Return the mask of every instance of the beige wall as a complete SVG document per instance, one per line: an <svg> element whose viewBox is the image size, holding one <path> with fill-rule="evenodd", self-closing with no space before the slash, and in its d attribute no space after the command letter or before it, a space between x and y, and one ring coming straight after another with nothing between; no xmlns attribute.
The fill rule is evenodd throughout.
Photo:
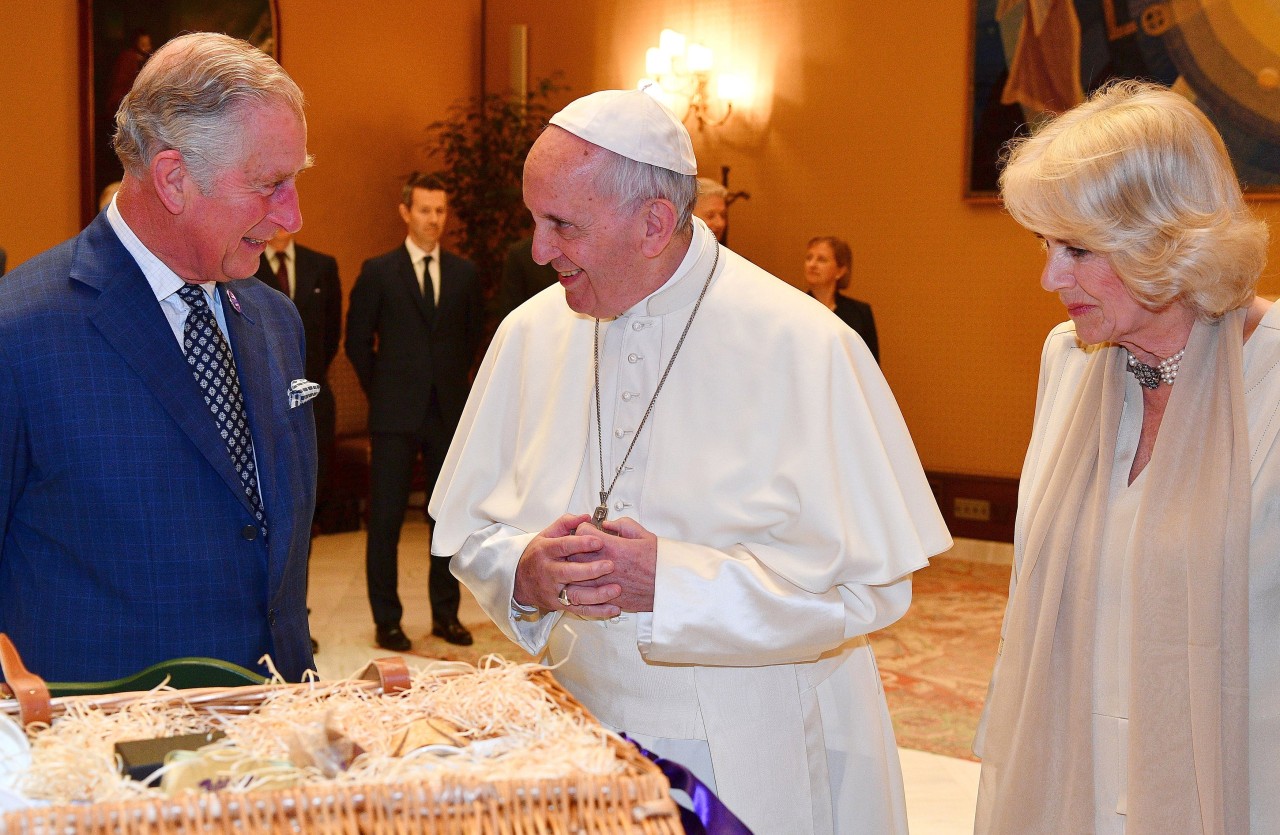
<svg viewBox="0 0 1280 835"><path fill-rule="evenodd" d="M4 121L3 137L0 141L0 243L7 251L9 268L77 232L79 184L79 147L77 129L77 14L74 0L39 3L35 0L0 1L0 32L5 33L6 47L0 51L0 112Z"/></svg>
<svg viewBox="0 0 1280 835"><path fill-rule="evenodd" d="M731 185L753 195L733 208L731 247L785 279L798 284L803 245L814 234L841 234L855 248L854 294L875 305L886 372L928 468L1016 476L1029 433L1041 339L1062 314L1058 303L1038 289L1039 250L997 207L966 204L960 199L964 137L968 3L850 4L845 0L590 0L574 3L508 0L488 4L489 81L491 89L506 83L509 24L528 23L532 78L563 68L573 94L633 84L643 72L643 53L666 25L706 41L738 71L756 75L758 101L748 117L694 134L702 172L718 178L721 164L732 166ZM392 247L404 233L394 209L397 181L410 170L427 165L422 130L455 100L478 90L479 0L430 4L392 0L359 8L335 0L280 0L285 65L309 95L310 144L319 164L300 181L306 226L299 240L337 255L348 288L364 258ZM0 145L0 242L16 263L77 232L76 25L74 0L0 2L0 27L8 44L0 57L0 112L6 114L5 140ZM1264 290L1280 293L1280 234L1278 229ZM1280 227L1280 203L1258 204L1273 226Z"/></svg>
<svg viewBox="0 0 1280 835"><path fill-rule="evenodd" d="M719 179L721 165L731 166L731 186L752 195L732 208L730 247L793 284L800 284L804 243L815 234L836 234L849 240L856 256L851 294L874 304L884 371L898 398L926 468L1016 477L1030 434L1041 344L1050 327L1066 318L1059 303L1037 286L1042 257L1038 245L995 206L962 201L969 3L848 4L847 0L613 0L596 0L584 16L573 6L529 0L507 0L500 15L491 15L490 38L507 36L496 28L515 20L529 23L533 75L559 66L568 69L577 92L632 85L644 74L643 55L666 26L709 44L739 72L755 73L760 94L751 118L693 132L701 173ZM1276 229L1264 291L1280 294L1280 202L1257 205Z"/></svg>
<svg viewBox="0 0 1280 835"><path fill-rule="evenodd" d="M405 230L396 210L401 182L409 172L430 167L424 131L453 102L479 87L479 0L427 4L410 0L381 0L377 14L354 13L352 4L335 0L279 0L283 63L308 96L309 148L318 163L298 180L305 224L298 241L337 256L344 286L349 290L365 258L387 251L404 238ZM9 45L0 52L0 113L5 113L6 131L0 143L0 244L8 251L10 268L79 231L79 122L76 0L8 0L0 3L0 29ZM340 426L362 424L364 404L346 359L340 355L333 374L339 394Z"/></svg>

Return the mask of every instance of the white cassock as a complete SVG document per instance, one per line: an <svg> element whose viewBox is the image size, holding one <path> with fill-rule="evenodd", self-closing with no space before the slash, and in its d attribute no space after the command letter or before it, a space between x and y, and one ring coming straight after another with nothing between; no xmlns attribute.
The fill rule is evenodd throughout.
<svg viewBox="0 0 1280 835"><path fill-rule="evenodd" d="M893 395L860 338L819 303L724 248L702 307L609 501L609 518L631 517L659 537L654 611L603 621L551 613L528 619L511 606L517 562L531 539L563 513L590 513L598 503L599 471L593 393L593 319L571 312L558 285L531 299L503 321L485 358L433 495L434 554L453 555L452 570L509 637L548 663L563 662L556 677L606 725L628 732L712 780L719 797L757 833L906 833L900 764L868 633L900 619L910 602L910 574L951 543ZM622 460L714 262L717 244L702 222L695 219L693 242L680 268L664 286L601 329L600 364L606 485Z"/></svg>

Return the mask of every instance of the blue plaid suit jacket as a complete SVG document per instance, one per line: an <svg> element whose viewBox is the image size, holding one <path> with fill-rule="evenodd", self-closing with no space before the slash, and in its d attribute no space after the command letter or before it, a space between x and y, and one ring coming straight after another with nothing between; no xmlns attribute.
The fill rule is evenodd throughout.
<svg viewBox="0 0 1280 835"><path fill-rule="evenodd" d="M316 454L312 404L289 408L288 383L304 376L304 348L300 318L289 299L252 278L219 286L252 434L270 535L244 538L254 520L223 443L176 340L143 274L113 232L103 212L82 234L31 260L0 280L0 630L9 634L32 671L53 682L115 679L167 658L196 655L221 658L258 670L260 657L269 653L284 676L295 681L312 665L305 603L306 565L314 501Z"/></svg>

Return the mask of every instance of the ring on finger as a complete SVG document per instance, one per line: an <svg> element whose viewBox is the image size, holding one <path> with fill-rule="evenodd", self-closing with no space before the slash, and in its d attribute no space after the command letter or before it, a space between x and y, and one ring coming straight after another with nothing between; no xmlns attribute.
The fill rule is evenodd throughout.
<svg viewBox="0 0 1280 835"><path fill-rule="evenodd" d="M567 586L563 586L560 591L558 597L559 602L564 606L567 607L574 605L568 595Z"/></svg>

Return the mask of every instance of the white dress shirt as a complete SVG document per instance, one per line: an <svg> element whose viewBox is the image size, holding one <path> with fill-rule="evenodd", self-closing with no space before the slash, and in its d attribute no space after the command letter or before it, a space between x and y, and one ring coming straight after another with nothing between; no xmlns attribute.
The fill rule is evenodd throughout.
<svg viewBox="0 0 1280 835"><path fill-rule="evenodd" d="M162 309L178 343L185 353L184 340L184 328L189 307L177 292L186 282L167 266L142 243L124 220L113 197L107 209L108 221L122 243L141 269ZM227 327L220 296L215 290L215 282L197 284L210 296L210 304L220 329L230 345Z"/></svg>

